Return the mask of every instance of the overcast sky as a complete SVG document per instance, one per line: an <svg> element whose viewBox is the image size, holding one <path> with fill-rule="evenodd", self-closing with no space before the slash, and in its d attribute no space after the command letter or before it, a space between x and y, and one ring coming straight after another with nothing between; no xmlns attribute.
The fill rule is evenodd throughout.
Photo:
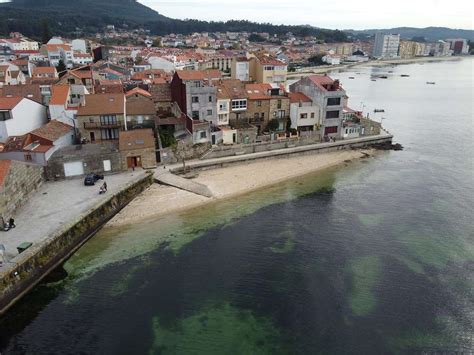
<svg viewBox="0 0 474 355"><path fill-rule="evenodd" d="M301 0L297 1L287 0L173 0L169 1L151 0L138 0L142 3L169 17L183 19L189 18L216 21L234 19L246 19L258 22L269 22L277 24L308 24L320 27L335 29L353 29L388 28L404 26L415 27L422 27L435 26L468 29L474 29L474 0L351 0Z"/></svg>

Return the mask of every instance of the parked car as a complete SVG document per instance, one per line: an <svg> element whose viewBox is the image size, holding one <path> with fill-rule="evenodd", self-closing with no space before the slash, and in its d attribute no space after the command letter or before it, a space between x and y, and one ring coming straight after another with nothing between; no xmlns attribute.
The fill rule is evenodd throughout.
<svg viewBox="0 0 474 355"><path fill-rule="evenodd" d="M94 186L97 181L99 180L103 180L105 176L93 173L92 173L86 175L84 181L84 185L87 186Z"/></svg>

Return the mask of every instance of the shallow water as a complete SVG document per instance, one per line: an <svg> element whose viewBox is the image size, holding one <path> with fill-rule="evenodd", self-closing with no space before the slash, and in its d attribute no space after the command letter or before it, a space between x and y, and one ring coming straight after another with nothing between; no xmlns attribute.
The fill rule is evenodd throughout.
<svg viewBox="0 0 474 355"><path fill-rule="evenodd" d="M356 72L333 73L348 91L352 108L370 110L382 107L386 112L377 116L405 148L404 152L388 152L338 168L292 180L254 193L128 228L103 230L64 265L68 275L64 280L39 286L0 321L1 346L5 353L135 353L203 353L348 353L369 354L435 351L474 350L474 317L473 138L473 60L467 59L460 62L427 63L383 68L358 68ZM390 78L371 81L371 74L387 73ZM435 81L437 85L426 85L426 81Z"/></svg>

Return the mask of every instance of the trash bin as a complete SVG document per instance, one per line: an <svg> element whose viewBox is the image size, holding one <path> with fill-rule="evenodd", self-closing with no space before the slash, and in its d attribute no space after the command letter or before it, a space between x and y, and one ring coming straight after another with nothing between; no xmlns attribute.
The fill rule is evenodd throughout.
<svg viewBox="0 0 474 355"><path fill-rule="evenodd" d="M32 243L30 242L24 242L17 246L17 249L20 254L21 253L25 251L27 249L32 246Z"/></svg>

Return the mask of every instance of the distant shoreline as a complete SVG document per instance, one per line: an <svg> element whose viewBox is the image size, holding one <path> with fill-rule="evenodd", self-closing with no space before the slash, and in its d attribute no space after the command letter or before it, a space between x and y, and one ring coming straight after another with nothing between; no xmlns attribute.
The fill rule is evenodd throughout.
<svg viewBox="0 0 474 355"><path fill-rule="evenodd" d="M380 67L387 66L408 64L421 63L435 62L446 61L457 61L461 60L465 58L469 58L469 56L451 56L447 57L420 57L405 59L376 60L366 62L345 64L332 66L316 67L308 68L303 72L299 72L289 73L288 76L289 79L294 79L315 74L325 74L330 72L344 69L348 69L360 67L365 67L376 66Z"/></svg>

